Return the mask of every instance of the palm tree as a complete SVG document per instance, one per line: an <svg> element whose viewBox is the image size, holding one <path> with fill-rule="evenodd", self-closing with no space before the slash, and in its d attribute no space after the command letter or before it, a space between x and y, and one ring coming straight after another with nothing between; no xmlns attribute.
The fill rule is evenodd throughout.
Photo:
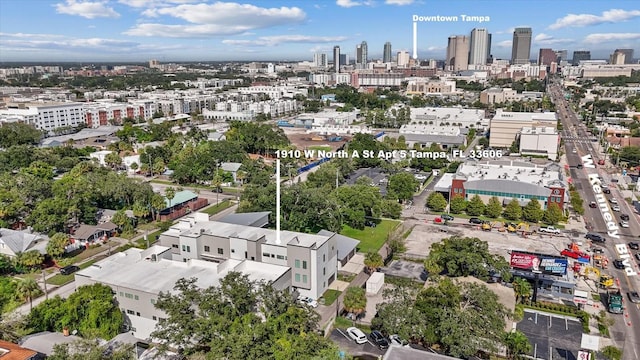
<svg viewBox="0 0 640 360"><path fill-rule="evenodd" d="M32 309L32 299L36 296L41 293L41 289L35 280L30 278L26 278L17 283L16 290L16 295L20 300L25 301L29 300L30 308L30 312Z"/></svg>
<svg viewBox="0 0 640 360"><path fill-rule="evenodd" d="M532 347L527 337L522 332L518 331L514 331L505 334L504 340L504 344L507 349L507 358L512 359L518 358L522 355L526 355L530 353L532 349Z"/></svg>
<svg viewBox="0 0 640 360"><path fill-rule="evenodd" d="M176 189L172 187L169 187L165 189L165 196L169 201L169 207L171 208L172 206L172 200L175 196L176 192ZM172 208L171 210L170 208L170 212L172 212Z"/></svg>
<svg viewBox="0 0 640 360"><path fill-rule="evenodd" d="M361 287L349 287L346 291L343 300L343 305L345 310L356 315L356 316L362 313L366 310L366 305L367 301L365 291L365 289Z"/></svg>
<svg viewBox="0 0 640 360"><path fill-rule="evenodd" d="M516 297L516 301L520 300L521 304L525 302L526 299L527 303L532 290L531 284L525 279L521 278L515 278L512 284L514 289L514 292Z"/></svg>
<svg viewBox="0 0 640 360"><path fill-rule="evenodd" d="M384 262L381 255L375 251L371 251L366 254L364 261L364 265L368 268L370 273L377 271L377 267L378 268L384 265Z"/></svg>

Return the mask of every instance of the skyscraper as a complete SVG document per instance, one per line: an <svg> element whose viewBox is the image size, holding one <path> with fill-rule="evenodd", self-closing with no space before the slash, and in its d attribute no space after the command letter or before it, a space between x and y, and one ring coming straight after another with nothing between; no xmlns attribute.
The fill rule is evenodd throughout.
<svg viewBox="0 0 640 360"><path fill-rule="evenodd" d="M314 66L322 68L326 68L328 65L327 58L327 54L323 53L314 53L313 62L314 62Z"/></svg>
<svg viewBox="0 0 640 360"><path fill-rule="evenodd" d="M554 52L556 52L557 60L558 64L559 63L563 61L567 61L568 59L568 51L566 50L558 50Z"/></svg>
<svg viewBox="0 0 640 360"><path fill-rule="evenodd" d="M540 48L539 51L538 61L538 65L541 65L550 66L552 62L558 62L558 57L555 51L551 49L547 48Z"/></svg>
<svg viewBox="0 0 640 360"><path fill-rule="evenodd" d="M340 71L340 47L338 46L334 46L333 51L333 57L334 71L337 73L341 72Z"/></svg>
<svg viewBox="0 0 640 360"><path fill-rule="evenodd" d="M481 28L475 28L471 31L470 41L469 65L486 65L490 56L491 38L491 34L488 33L487 29Z"/></svg>
<svg viewBox="0 0 640 360"><path fill-rule="evenodd" d="M365 69L367 68L368 56L368 47L366 41L361 42L363 43L357 45L356 50L356 67L360 69Z"/></svg>
<svg viewBox="0 0 640 360"><path fill-rule="evenodd" d="M572 61L572 65L579 65L580 61L587 60L591 60L591 56L590 51L574 51L573 54Z"/></svg>
<svg viewBox="0 0 640 360"><path fill-rule="evenodd" d="M615 52L618 53L622 53L625 55L624 60L624 64L632 64L633 62L634 50L632 49L616 49Z"/></svg>
<svg viewBox="0 0 640 360"><path fill-rule="evenodd" d="M403 51L399 51L397 54L397 66L400 67L406 67L409 65L410 55L408 51L404 50Z"/></svg>
<svg viewBox="0 0 640 360"><path fill-rule="evenodd" d="M386 42L384 45L383 54L383 63L390 63L392 60L392 49L391 44L390 42Z"/></svg>
<svg viewBox="0 0 640 360"><path fill-rule="evenodd" d="M526 64L530 63L530 55L532 35L532 28L516 28L513 33L512 51L511 64Z"/></svg>
<svg viewBox="0 0 640 360"><path fill-rule="evenodd" d="M448 40L447 54L446 65L445 69L451 71L460 71L468 69L469 51L469 37L462 35L455 36L450 36Z"/></svg>

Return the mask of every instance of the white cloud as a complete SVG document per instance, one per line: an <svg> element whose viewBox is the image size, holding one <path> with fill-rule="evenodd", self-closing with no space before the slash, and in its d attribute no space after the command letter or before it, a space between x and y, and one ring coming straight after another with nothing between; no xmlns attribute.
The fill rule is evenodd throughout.
<svg viewBox="0 0 640 360"><path fill-rule="evenodd" d="M496 46L506 48L512 47L512 40L506 40L497 43Z"/></svg>
<svg viewBox="0 0 640 360"><path fill-rule="evenodd" d="M640 33L595 33L589 35L585 37L584 42L587 43L594 44L611 41L622 40L640 40Z"/></svg>
<svg viewBox="0 0 640 360"><path fill-rule="evenodd" d="M586 14L569 14L562 18L555 20L557 21L547 28L554 30L569 27L583 27L592 25L596 25L604 23L614 23L629 20L640 16L640 10L630 10L630 11L618 9L612 9L604 12L600 15Z"/></svg>
<svg viewBox="0 0 640 360"><path fill-rule="evenodd" d="M92 2L88 1L66 0L66 3L59 3L55 5L57 13L63 14L80 16L88 19L92 19L101 17L112 18L117 18L121 16L111 7L107 6L107 2Z"/></svg>
<svg viewBox="0 0 640 360"><path fill-rule="evenodd" d="M263 8L248 4L216 2L212 4L188 4L169 7L149 9L142 13L147 16L154 16L165 15L175 17L186 21L191 24L174 24L170 25L157 23L143 23L136 25L124 33L128 35L140 36L187 37L199 37L237 34L251 30L302 22L307 17L302 9L295 7Z"/></svg>
<svg viewBox="0 0 640 360"><path fill-rule="evenodd" d="M356 1L352 0L337 0L335 4L341 7L350 8L352 7L364 5L363 2Z"/></svg>
<svg viewBox="0 0 640 360"><path fill-rule="evenodd" d="M534 37L534 42L540 45L549 45L565 43L569 43L575 41L572 39L564 39L562 38L558 39L553 36L544 33L540 33Z"/></svg>
<svg viewBox="0 0 640 360"><path fill-rule="evenodd" d="M403 6L412 4L416 0L385 0L385 4L390 5L394 5Z"/></svg>
<svg viewBox="0 0 640 360"><path fill-rule="evenodd" d="M277 35L275 36L266 36L253 40L241 40L231 39L223 40L222 43L227 45L246 46L276 46L283 43L327 43L342 42L348 38L342 36L332 37L323 37L300 35Z"/></svg>
<svg viewBox="0 0 640 360"><path fill-rule="evenodd" d="M132 7L137 8L150 8L155 7L170 6L178 4L183 4L194 3L202 0L118 0L119 3Z"/></svg>

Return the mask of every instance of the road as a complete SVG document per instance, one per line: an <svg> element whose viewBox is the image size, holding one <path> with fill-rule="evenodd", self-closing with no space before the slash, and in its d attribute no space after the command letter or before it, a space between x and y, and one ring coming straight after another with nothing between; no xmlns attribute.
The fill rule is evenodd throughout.
<svg viewBox="0 0 640 360"><path fill-rule="evenodd" d="M605 195L608 200L615 198L619 200L620 212L613 212L610 203L595 208L587 207L584 216L584 220L588 230L605 236L607 240L605 244L608 253L614 258L620 257L617 245L632 253L626 244L632 240L637 241L640 233L640 223L636 213L625 200L615 184L611 182L611 177L605 165L596 165L594 169L587 166L578 168L579 163L584 165L583 156L591 155L595 164L606 158L600 152L600 147L597 139L587 132L586 126L581 122L565 100L562 88L554 83L550 87L550 93L555 104L563 125L562 136L565 146L572 182L583 197L586 206L592 201L597 203L595 192L588 176L601 176L604 184L608 184L611 190L611 194ZM628 275L625 271L611 267L610 274L614 276L625 297L626 310L624 315L610 315L616 317L616 323L611 331L614 343L623 350L623 360L640 360L640 307L627 301L626 294L630 291L637 291L639 282L638 275ZM608 234L614 227L619 227L619 216L623 213L630 215L629 227L616 229L618 236ZM629 261L632 273L638 273L638 265L632 257ZM610 214L612 218L608 229L604 217Z"/></svg>

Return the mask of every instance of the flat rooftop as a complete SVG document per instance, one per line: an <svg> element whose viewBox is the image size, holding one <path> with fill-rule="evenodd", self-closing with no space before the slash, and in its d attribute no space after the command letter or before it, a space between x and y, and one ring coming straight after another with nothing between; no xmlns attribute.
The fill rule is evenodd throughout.
<svg viewBox="0 0 640 360"><path fill-rule="evenodd" d="M282 230L280 232L281 240L279 244L277 242L277 234L276 230L228 223L216 221L193 221L190 218L189 221L182 221L162 234L170 236L180 236L197 237L202 234L206 234L214 236L230 238L237 238L255 241L264 238L267 244L285 247L288 245L292 245L310 248L315 246L319 247L329 239L329 236L311 234Z"/></svg>
<svg viewBox="0 0 640 360"><path fill-rule="evenodd" d="M539 121L557 121L557 114L554 112L546 112L542 113L532 112L506 112L501 110L503 109L498 109L495 115L492 120L513 121L524 121L528 122Z"/></svg>
<svg viewBox="0 0 640 360"><path fill-rule="evenodd" d="M521 134L537 135L537 134L558 135L558 132L552 127L523 127L521 131Z"/></svg>
<svg viewBox="0 0 640 360"><path fill-rule="evenodd" d="M540 165L529 162L515 160L481 161L470 160L461 164L456 173L455 178L466 178L467 182L482 180L508 180L545 186L564 180L560 166L554 163L549 163L544 165Z"/></svg>
<svg viewBox="0 0 640 360"><path fill-rule="evenodd" d="M85 277L107 285L129 288L153 294L172 291L177 281L182 278L196 278L196 286L203 288L220 285L219 281L230 272L235 271L248 275L251 280L275 281L290 271L288 267L245 260L228 259L222 263L216 263L192 259L186 262L182 262L164 259L158 256L158 260L152 261L152 254L159 255L170 250L168 247L154 246L146 250L132 248L120 253L115 254L88 267L76 273L76 277Z"/></svg>

